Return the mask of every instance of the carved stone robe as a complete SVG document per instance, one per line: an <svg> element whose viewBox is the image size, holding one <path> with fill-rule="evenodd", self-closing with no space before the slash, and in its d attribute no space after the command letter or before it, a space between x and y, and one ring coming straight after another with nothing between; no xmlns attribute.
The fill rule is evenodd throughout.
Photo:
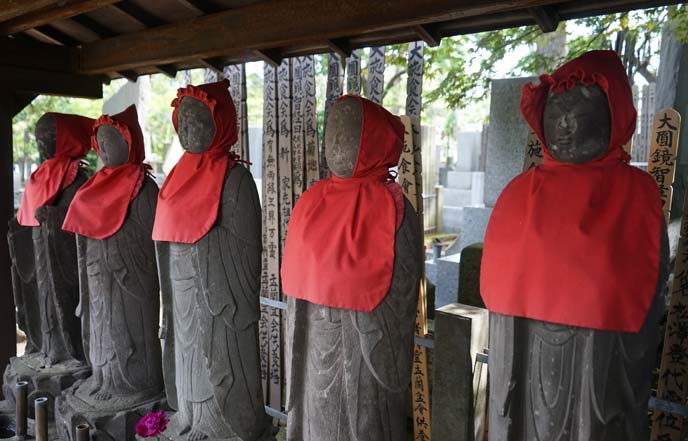
<svg viewBox="0 0 688 441"><path fill-rule="evenodd" d="M288 441L401 441L406 439L405 397L411 380L414 330L421 266L423 259L420 233L416 212L405 198L404 218L396 234L394 268L390 290L382 302L371 312L361 312L317 305L310 302L289 297L287 332L287 363L288 375L287 410L288 414L287 437Z"/></svg>
<svg viewBox="0 0 688 441"><path fill-rule="evenodd" d="M36 211L36 217L41 224L33 228L33 241L35 257L41 332L41 353L47 356L50 364L71 360L83 360L82 344L80 334L80 324L75 312L79 299L79 288L76 244L74 234L62 230L62 225L68 208L76 192L87 180L85 173L79 169L75 181L58 195L53 205L40 207Z"/></svg>
<svg viewBox="0 0 688 441"><path fill-rule="evenodd" d="M138 195L131 201L125 221L115 234L103 240L79 236L79 276L81 280L81 300L77 314L82 318L84 336L84 344L95 374L98 369L113 396L126 397L134 395L141 400L158 396L162 391L161 351L158 336L160 309L159 290L154 247L151 234L157 198L158 189L152 178L146 176Z"/></svg>
<svg viewBox="0 0 688 441"><path fill-rule="evenodd" d="M165 378L168 401L178 412L173 419L205 433L209 438L254 441L265 435L269 419L265 414L260 373L258 332L261 261L261 217L259 197L252 176L243 166L236 164L225 177L216 225L203 237L193 244L157 242L158 261L164 306L163 336L165 340Z"/></svg>
<svg viewBox="0 0 688 441"><path fill-rule="evenodd" d="M646 441L649 437L647 407L650 394L653 367L656 362L656 350L661 338L659 323L665 309L665 295L668 272L668 238L664 228L661 233L659 273L655 299L639 333L605 331L562 325L493 313L490 316L490 352L489 356L490 394L490 439L509 441L618 441Z"/></svg>

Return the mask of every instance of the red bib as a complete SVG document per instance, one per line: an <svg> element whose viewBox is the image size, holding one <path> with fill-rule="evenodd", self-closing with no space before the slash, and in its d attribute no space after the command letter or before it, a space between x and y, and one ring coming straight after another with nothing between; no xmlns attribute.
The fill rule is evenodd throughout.
<svg viewBox="0 0 688 441"><path fill-rule="evenodd" d="M649 174L628 164L629 157L622 148L635 132L636 116L631 90L622 63L613 51L592 51L566 64L551 75L541 75L541 85L525 85L522 92L521 112L542 143L545 159L543 164L519 175L508 184L496 203L486 231L481 273L482 297L489 310L498 313L562 324L604 330L637 332L643 324L656 292L659 270L660 233L664 225L660 195L656 184ZM548 94L570 90L577 83L599 85L608 97L612 124L609 148L602 158L583 164L560 163L553 159L544 142L542 116Z"/></svg>
<svg viewBox="0 0 688 441"><path fill-rule="evenodd" d="M59 193L73 183L76 177L80 162L88 153L90 149L90 137L94 120L83 116L66 114L52 113L55 119L56 127L55 157L46 160L33 172L26 186L17 215L18 223L25 226L38 226L39 222L34 216L37 208L43 206L52 204Z"/></svg>
<svg viewBox="0 0 688 441"><path fill-rule="evenodd" d="M113 167L103 167L92 176L77 192L71 204L63 225L64 230L96 239L105 239L116 233L124 223L130 202L137 196L143 182L147 165L143 163L145 155L143 136L138 120L136 108L132 105L121 113L113 116L103 115L94 123L91 140L93 147L100 156L96 135L98 128L103 125L111 125L118 129L129 145L129 157L127 163Z"/></svg>
<svg viewBox="0 0 688 441"><path fill-rule="evenodd" d="M373 310L386 296L390 288L394 264L395 234L404 212L397 213L397 198L403 204L400 189L396 183L390 183L397 189L389 190L389 168L397 165L403 146L404 127L400 120L380 106L360 97L356 97L362 104L362 127L359 151L356 165L352 178L339 178L334 175L315 184L298 199L289 223L281 271L283 290L287 295L321 305L368 312Z"/></svg>
<svg viewBox="0 0 688 441"><path fill-rule="evenodd" d="M186 243L194 243L203 237L212 228L216 221L224 182L227 171L231 169L238 158L230 149L237 140L237 130L236 111L228 89L229 84L227 80L198 86L189 86L178 90L177 97L172 103L173 109L173 124L177 130L179 106L183 97L192 97L205 103L212 111L216 132L209 148L203 153L198 154L185 151L179 161L169 174L159 194L153 233L153 240Z"/></svg>

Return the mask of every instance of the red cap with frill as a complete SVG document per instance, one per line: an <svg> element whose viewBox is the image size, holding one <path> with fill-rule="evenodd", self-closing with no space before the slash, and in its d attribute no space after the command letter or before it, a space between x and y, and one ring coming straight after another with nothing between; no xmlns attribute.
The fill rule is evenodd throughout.
<svg viewBox="0 0 688 441"><path fill-rule="evenodd" d="M197 86L189 85L178 90L177 96L172 103L174 109L172 118L175 129L178 129L178 112L182 99L189 96L206 104L212 113L216 131L208 149L202 153L185 152L167 177L159 193L153 235L153 240L186 243L194 243L207 234L216 222L223 186L227 172L233 167L239 157L229 150L237 140L237 119L235 107L228 90L229 83L226 79L221 81Z"/></svg>
<svg viewBox="0 0 688 441"><path fill-rule="evenodd" d="M63 226L64 230L96 239L105 239L116 233L124 223L130 202L139 194L148 165L143 163L145 156L143 136L138 120L136 108L133 104L122 112L113 116L103 115L93 124L91 142L96 154L101 155L96 136L99 126L110 125L116 128L126 141L129 147L129 154L127 162L121 165L109 167L105 166L96 172L77 192L69 208Z"/></svg>
<svg viewBox="0 0 688 441"><path fill-rule="evenodd" d="M629 157L622 147L635 133L636 112L629 82L620 58L613 51L591 51L564 65L552 74L540 76L540 85L527 84L522 88L521 113L542 143L545 158L544 163L525 172L513 179L502 192L494 208L486 231L481 271L481 293L486 306L492 312L573 326L615 331L637 332L643 324L656 293L659 271L660 236L664 223L658 187L649 174L629 164ZM607 96L611 115L611 137L606 153L598 159L583 164L561 163L552 158L545 141L542 121L545 104L550 93L562 93L570 90L577 84L599 86Z"/></svg>
<svg viewBox="0 0 688 441"><path fill-rule="evenodd" d="M29 226L38 226L39 222L35 217L35 212L38 207L52 205L58 194L72 184L76 178L81 160L87 155L91 148L90 137L94 120L83 116L67 114L51 113L55 117L56 131L55 153L53 157L43 162L32 174L26 186L17 215L17 220L20 225Z"/></svg>
<svg viewBox="0 0 688 441"><path fill-rule="evenodd" d="M360 143L355 169L351 178L341 178L333 175L316 183L299 198L289 222L281 270L282 286L286 295L321 305L368 312L376 308L389 292L394 268L395 236L404 214L403 194L398 184L390 181L390 167L397 166L403 146L404 127L400 120L382 107L366 99L355 96L344 96L359 100L362 107L362 123Z"/></svg>

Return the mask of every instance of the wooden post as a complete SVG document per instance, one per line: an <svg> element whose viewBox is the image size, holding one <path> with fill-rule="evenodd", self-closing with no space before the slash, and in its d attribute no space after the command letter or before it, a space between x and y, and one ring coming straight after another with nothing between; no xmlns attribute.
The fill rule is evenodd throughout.
<svg viewBox="0 0 688 441"><path fill-rule="evenodd" d="M11 269L8 242L7 244L8 222L14 215L13 160L12 119L15 113L15 103L11 93L0 92L0 282L3 292L0 296L0 369L4 370L10 358L16 355L16 340L15 307L12 292Z"/></svg>

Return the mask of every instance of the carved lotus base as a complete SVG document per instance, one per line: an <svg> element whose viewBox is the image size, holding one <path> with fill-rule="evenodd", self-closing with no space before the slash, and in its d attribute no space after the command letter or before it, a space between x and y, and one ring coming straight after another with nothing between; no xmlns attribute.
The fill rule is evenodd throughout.
<svg viewBox="0 0 688 441"><path fill-rule="evenodd" d="M89 392L89 381L87 380L76 384L65 392L56 400L55 411L55 419L59 434L61 440L67 441L76 440L75 429L78 425L85 423L90 426L91 441L127 441L136 439L135 430L136 425L140 418L150 412L154 412L167 408L167 403L163 392L151 399L149 392L127 397L112 396L110 399L97 401Z"/></svg>
<svg viewBox="0 0 688 441"><path fill-rule="evenodd" d="M55 398L60 395L62 391L70 387L77 382L91 375L91 368L83 363L75 361L68 361L46 368L45 357L37 353L11 358L4 374L3 391L5 398L0 404L0 414L8 413L14 417L15 409L15 386L17 381L28 381L28 407L29 417L33 418L34 407L32 402L39 397L46 397L50 400L48 404L49 414L49 421L52 421L53 412L52 411Z"/></svg>

